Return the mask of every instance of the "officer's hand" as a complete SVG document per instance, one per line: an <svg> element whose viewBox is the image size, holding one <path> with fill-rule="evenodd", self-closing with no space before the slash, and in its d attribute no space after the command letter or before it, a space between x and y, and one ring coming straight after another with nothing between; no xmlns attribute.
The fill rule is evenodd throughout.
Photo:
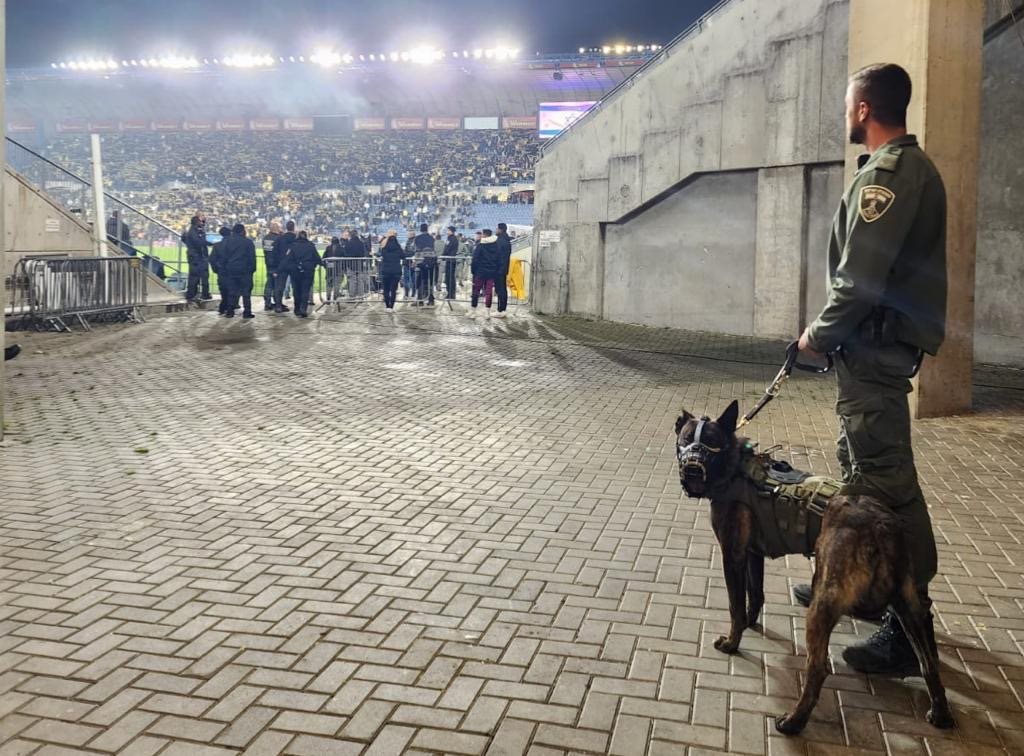
<svg viewBox="0 0 1024 756"><path fill-rule="evenodd" d="M809 331L806 327L799 339L798 346L799 351L803 352L815 359L819 359L823 357L822 354L810 348L809 343Z"/></svg>

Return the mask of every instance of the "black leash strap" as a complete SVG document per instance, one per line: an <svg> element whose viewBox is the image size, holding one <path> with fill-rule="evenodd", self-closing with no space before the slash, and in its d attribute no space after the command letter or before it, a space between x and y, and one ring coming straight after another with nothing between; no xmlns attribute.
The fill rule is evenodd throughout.
<svg viewBox="0 0 1024 756"><path fill-rule="evenodd" d="M797 362L799 352L798 341L794 341L787 346L785 362L763 395L754 406L743 417L737 425L737 430L743 427L756 417L781 391L782 386L791 375L794 368L803 371L818 374L825 374L832 370L834 366L832 355L826 353L827 366L808 365Z"/></svg>

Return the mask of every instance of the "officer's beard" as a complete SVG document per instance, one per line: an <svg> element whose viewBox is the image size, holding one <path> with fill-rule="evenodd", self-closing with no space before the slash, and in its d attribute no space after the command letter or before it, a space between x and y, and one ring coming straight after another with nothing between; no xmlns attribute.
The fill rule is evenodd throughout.
<svg viewBox="0 0 1024 756"><path fill-rule="evenodd" d="M866 135L866 130L862 124L857 124L849 128L849 143L854 144L861 145L865 143Z"/></svg>

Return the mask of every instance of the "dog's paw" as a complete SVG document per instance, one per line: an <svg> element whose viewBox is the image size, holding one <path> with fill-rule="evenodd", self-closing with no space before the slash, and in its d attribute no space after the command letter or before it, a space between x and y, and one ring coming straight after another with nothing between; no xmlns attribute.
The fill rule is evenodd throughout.
<svg viewBox="0 0 1024 756"><path fill-rule="evenodd" d="M714 643L715 649L726 654L734 654L737 652L740 642L731 640L731 638L727 636L720 636Z"/></svg>
<svg viewBox="0 0 1024 756"><path fill-rule="evenodd" d="M950 711L948 707L937 708L933 707L926 713L926 720L935 727L942 729L949 729L955 727L956 723Z"/></svg>
<svg viewBox="0 0 1024 756"><path fill-rule="evenodd" d="M778 732L787 735L794 735L798 734L804 729L805 723L798 720L790 714L785 714L775 719L775 727Z"/></svg>

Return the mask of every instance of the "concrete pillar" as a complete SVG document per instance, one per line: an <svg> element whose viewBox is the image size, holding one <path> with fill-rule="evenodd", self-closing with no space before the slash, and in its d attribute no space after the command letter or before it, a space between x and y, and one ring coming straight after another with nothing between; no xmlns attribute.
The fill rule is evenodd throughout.
<svg viewBox="0 0 1024 756"><path fill-rule="evenodd" d="M5 57L6 26L5 19L5 0L0 0L0 124L6 132L5 101L5 82L6 78ZM5 268L4 264L6 256L6 229L4 228L5 188L6 181L5 176L0 178L0 243L4 245L0 249L0 277L4 272ZM4 429L6 388L5 365L0 359L0 443L4 438ZM0 279L0 315L6 312L6 288ZM6 166L6 140L0 140L0 165ZM6 345L6 332L0 328L0 348Z"/></svg>
<svg viewBox="0 0 1024 756"><path fill-rule="evenodd" d="M914 89L908 116L908 130L916 135L942 175L947 191L948 211L947 234L947 266L949 285L946 340L937 358L927 358L917 383L913 403L915 417L944 416L970 410L972 397L973 342L977 186L983 34L985 0L851 0L849 24L849 68L851 72L869 63L892 62L903 66L911 76ZM847 156L847 175L853 175L852 160L860 150L850 149Z"/></svg>
<svg viewBox="0 0 1024 756"><path fill-rule="evenodd" d="M757 220L754 289L754 334L764 337L796 338L802 329L805 307L808 216L808 183L807 170L803 165L761 169L758 173L757 194Z"/></svg>

